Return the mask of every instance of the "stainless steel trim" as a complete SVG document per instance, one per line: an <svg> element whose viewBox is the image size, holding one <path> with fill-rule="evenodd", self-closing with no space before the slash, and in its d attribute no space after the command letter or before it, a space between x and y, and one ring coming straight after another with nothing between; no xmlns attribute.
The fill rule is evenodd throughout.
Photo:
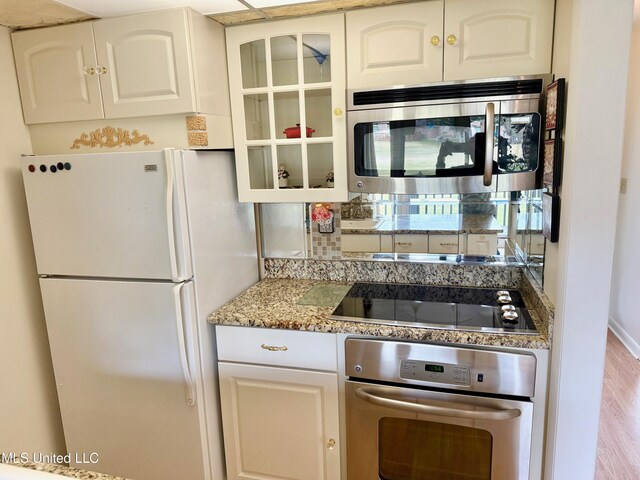
<svg viewBox="0 0 640 480"><path fill-rule="evenodd" d="M440 330L463 331L504 334L523 335L538 335L538 331L526 330L515 330L512 328L490 327L467 326L453 325L446 325L424 322L419 323L408 321L355 317L350 317L338 315L330 315L329 320L348 321L359 323L373 324L395 326L402 326L414 328L424 328Z"/></svg>
<svg viewBox="0 0 640 480"><path fill-rule="evenodd" d="M355 396L367 402L372 404L390 408L394 408L421 414L427 414L467 419L496 421L512 419L520 416L521 412L518 408L500 409L483 408L479 410L477 406L457 402L455 408L449 407L444 407L427 403L422 403L418 404L385 397L380 395L385 391L379 388L371 387L373 388L359 388L355 390Z"/></svg>
<svg viewBox="0 0 640 480"><path fill-rule="evenodd" d="M533 397L535 390L536 360L533 354L501 350L491 350L443 345L385 340L376 340L356 338L347 338L345 342L345 375L356 378L389 382L397 384L407 384L495 394L525 397ZM456 365L469 368L471 385L442 384L442 382L407 379L400 376L400 365L403 360L423 361L432 363ZM357 371L355 366L360 366L361 370Z"/></svg>
<svg viewBox="0 0 640 480"><path fill-rule="evenodd" d="M492 181L492 177L494 154L494 134L495 112L495 107L494 103L487 103L485 110L485 159L483 179L483 186L491 186Z"/></svg>

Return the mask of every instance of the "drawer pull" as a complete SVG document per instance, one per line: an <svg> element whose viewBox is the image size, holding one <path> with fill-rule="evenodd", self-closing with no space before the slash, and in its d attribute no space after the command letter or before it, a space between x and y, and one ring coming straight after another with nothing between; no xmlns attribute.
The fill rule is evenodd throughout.
<svg viewBox="0 0 640 480"><path fill-rule="evenodd" d="M261 348L270 351L287 351L289 347L285 346L272 346L264 344L263 345L262 343Z"/></svg>
<svg viewBox="0 0 640 480"><path fill-rule="evenodd" d="M397 245L400 246L410 246L414 244L411 242L397 242Z"/></svg>
<svg viewBox="0 0 640 480"><path fill-rule="evenodd" d="M441 242L440 245L443 246L457 246L457 244L455 243L451 243Z"/></svg>

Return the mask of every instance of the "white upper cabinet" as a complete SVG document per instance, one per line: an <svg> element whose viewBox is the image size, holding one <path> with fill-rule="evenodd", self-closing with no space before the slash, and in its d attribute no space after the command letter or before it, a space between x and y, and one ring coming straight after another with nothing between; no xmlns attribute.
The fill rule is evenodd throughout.
<svg viewBox="0 0 640 480"><path fill-rule="evenodd" d="M23 108L26 123L38 123L102 118L103 114L100 87L94 72L97 61L94 47L92 23L86 22L56 27L15 32L12 37Z"/></svg>
<svg viewBox="0 0 640 480"><path fill-rule="evenodd" d="M409 85L442 80L442 50L443 0L419 3L412 3L376 8L357 10L347 13L347 43L348 55L347 72L349 88L365 88L386 85Z"/></svg>
<svg viewBox="0 0 640 480"><path fill-rule="evenodd" d="M226 32L234 140L237 169L239 197L241 201L268 202L347 201L345 97L345 65L344 16L340 14L230 27Z"/></svg>
<svg viewBox="0 0 640 480"><path fill-rule="evenodd" d="M190 56L186 10L181 10L172 15L162 12L96 21L94 25L94 32L96 49L102 71L100 76L105 114L106 118L118 118L142 115L156 115L164 113L181 113L195 110L193 91L194 87L189 64Z"/></svg>
<svg viewBox="0 0 640 480"><path fill-rule="evenodd" d="M509 76L547 73L551 72L551 61L554 13L554 0L446 0L444 30L445 39L444 80L459 80L475 78Z"/></svg>
<svg viewBox="0 0 640 480"><path fill-rule="evenodd" d="M50 28L16 32L13 36L14 51L26 124L109 118L119 118L196 112L229 115L229 105L223 28L213 21L187 8L182 8Z"/></svg>
<svg viewBox="0 0 640 480"><path fill-rule="evenodd" d="M347 13L348 89L360 89L481 78L549 73L551 66L554 8L554 0L435 0L352 11Z"/></svg>

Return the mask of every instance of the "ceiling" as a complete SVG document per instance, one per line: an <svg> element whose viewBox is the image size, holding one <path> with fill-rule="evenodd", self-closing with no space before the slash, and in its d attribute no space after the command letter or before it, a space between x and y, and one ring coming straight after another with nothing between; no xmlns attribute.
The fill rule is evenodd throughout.
<svg viewBox="0 0 640 480"><path fill-rule="evenodd" d="M355 8L396 3L404 3L413 0L256 0L84 0L0 0L0 24L12 28L27 28L75 22L95 18L104 18L182 6L189 6L199 12L209 16L220 23L228 25L251 21L347 10Z"/></svg>

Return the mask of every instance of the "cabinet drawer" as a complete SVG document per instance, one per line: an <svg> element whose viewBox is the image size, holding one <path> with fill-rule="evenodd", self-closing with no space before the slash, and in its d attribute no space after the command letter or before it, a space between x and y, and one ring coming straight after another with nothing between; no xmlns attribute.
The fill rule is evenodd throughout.
<svg viewBox="0 0 640 480"><path fill-rule="evenodd" d="M436 234L434 235L429 235L429 253L448 253L457 254L459 249L459 239L458 235L440 235Z"/></svg>
<svg viewBox="0 0 640 480"><path fill-rule="evenodd" d="M497 234L467 234L467 243L466 254L473 255L497 255Z"/></svg>
<svg viewBox="0 0 640 480"><path fill-rule="evenodd" d="M395 235L395 251L398 253L427 253L428 249L428 239L427 235L401 235Z"/></svg>
<svg viewBox="0 0 640 480"><path fill-rule="evenodd" d="M362 234L354 234L348 235L342 235L341 240L341 247L342 251L349 252L380 252L380 235Z"/></svg>
<svg viewBox="0 0 640 480"><path fill-rule="evenodd" d="M393 253L393 235L380 235L380 252L383 253Z"/></svg>
<svg viewBox="0 0 640 480"><path fill-rule="evenodd" d="M336 335L328 333L306 332L260 328L255 328L228 326L216 326L218 360L227 361L302 368L331 371L337 371L337 354Z"/></svg>

